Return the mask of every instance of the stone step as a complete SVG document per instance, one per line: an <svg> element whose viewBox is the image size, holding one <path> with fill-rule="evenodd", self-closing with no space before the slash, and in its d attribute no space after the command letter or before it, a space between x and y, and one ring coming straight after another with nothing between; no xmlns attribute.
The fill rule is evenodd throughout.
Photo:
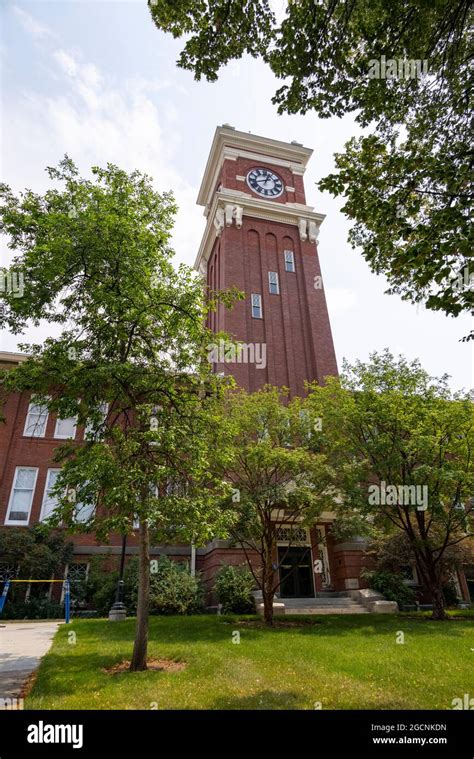
<svg viewBox="0 0 474 759"><path fill-rule="evenodd" d="M275 599L274 604L274 613L278 614L295 615L342 614L366 614L370 612L364 605L349 597L337 597L333 598L305 598ZM263 604L257 602L257 613L263 613Z"/></svg>
<svg viewBox="0 0 474 759"><path fill-rule="evenodd" d="M290 608L286 607L285 612L288 615L317 615L340 614L368 614L369 612L366 608L361 605L355 604L354 605L342 607L325 606L317 607L312 606L310 607L298 607Z"/></svg>
<svg viewBox="0 0 474 759"><path fill-rule="evenodd" d="M352 597L351 592L347 591L325 591L321 592L318 592L317 595L308 597L294 597L284 598L283 600L290 602L309 601L325 599L333 600L334 599L351 599Z"/></svg>
<svg viewBox="0 0 474 759"><path fill-rule="evenodd" d="M277 599L276 603L282 603L285 607L285 614L352 614L369 613L367 608L356 600L354 600L348 592L332 592L328 591L323 594L318 594L318 596L309 598L299 598ZM278 613L276 607L274 612Z"/></svg>
<svg viewBox="0 0 474 759"><path fill-rule="evenodd" d="M284 603L286 608L290 608L303 606L308 607L333 606L341 607L354 605L356 602L350 598L305 598L301 599L277 599Z"/></svg>

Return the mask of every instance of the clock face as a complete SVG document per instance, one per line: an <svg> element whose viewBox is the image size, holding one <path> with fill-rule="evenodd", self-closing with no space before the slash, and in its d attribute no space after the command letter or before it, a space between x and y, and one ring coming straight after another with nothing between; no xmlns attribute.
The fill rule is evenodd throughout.
<svg viewBox="0 0 474 759"><path fill-rule="evenodd" d="M254 168L247 173L247 183L252 190L263 197L275 198L281 195L283 191L283 182L280 177L269 169L261 168Z"/></svg>

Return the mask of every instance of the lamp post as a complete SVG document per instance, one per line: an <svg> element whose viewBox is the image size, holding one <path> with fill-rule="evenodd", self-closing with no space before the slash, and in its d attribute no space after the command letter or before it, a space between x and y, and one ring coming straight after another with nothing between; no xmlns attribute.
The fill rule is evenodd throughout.
<svg viewBox="0 0 474 759"><path fill-rule="evenodd" d="M196 573L196 547L194 542L192 542L191 545L191 554L190 573L193 578L194 577Z"/></svg>
<svg viewBox="0 0 474 759"><path fill-rule="evenodd" d="M123 598L124 580L123 581L126 548L126 543L127 539L125 533L122 537L121 560L120 564L119 579L117 585L116 596L115 601L109 612L109 621L120 621L126 618L126 608L123 602Z"/></svg>

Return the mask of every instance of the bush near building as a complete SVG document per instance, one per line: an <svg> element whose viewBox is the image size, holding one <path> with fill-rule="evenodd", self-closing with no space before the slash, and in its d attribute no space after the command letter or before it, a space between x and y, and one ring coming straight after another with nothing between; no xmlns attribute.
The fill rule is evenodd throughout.
<svg viewBox="0 0 474 759"><path fill-rule="evenodd" d="M223 613L229 613L246 614L255 612L255 603L253 594L253 590L255 586L255 581L250 571L244 567L226 565L221 568L216 576L215 584L214 588L219 602L222 606Z"/></svg>

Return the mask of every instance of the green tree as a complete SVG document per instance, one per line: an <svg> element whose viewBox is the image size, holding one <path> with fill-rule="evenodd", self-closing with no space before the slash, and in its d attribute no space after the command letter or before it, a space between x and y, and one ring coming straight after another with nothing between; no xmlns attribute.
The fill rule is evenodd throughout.
<svg viewBox="0 0 474 759"><path fill-rule="evenodd" d="M230 390L222 403L222 415L216 427L216 455L213 465L214 470L232 484L233 491L225 504L233 519L228 529L233 539L243 550L257 586L262 592L265 623L273 625L273 599L280 585L278 569L277 534L279 528L284 526L293 530L297 527L313 524L315 518L325 506L331 505L334 494L332 483L334 474L323 453L303 448L302 441L318 435L318 420L312 422L299 397L287 403L286 391L268 387L252 394L242 390Z"/></svg>
<svg viewBox="0 0 474 759"><path fill-rule="evenodd" d="M255 610L255 605L253 591L256 583L252 574L245 565L241 566L227 565L224 564L219 570L215 577L214 590L218 601L222 608L224 614L232 613L241 614L253 613Z"/></svg>
<svg viewBox="0 0 474 759"><path fill-rule="evenodd" d="M15 570L17 579L48 579L63 571L66 564L72 559L73 549L71 542L66 542L65 536L59 531L46 531L39 526L27 529L7 527L0 528L0 551L1 563Z"/></svg>
<svg viewBox="0 0 474 759"><path fill-rule="evenodd" d="M71 530L92 532L104 541L111 530L130 534L139 523L139 578L136 633L131 670L146 669L150 583L149 534L156 540L177 537L200 542L224 529L218 505L226 486L209 474L208 459L219 380L210 374L210 364L203 360L209 339L204 323L206 312L202 284L186 266L174 271L169 241L175 209L172 195L154 191L150 178L135 171L129 174L114 166L92 169L93 179L80 178L73 162L66 157L56 169L48 169L50 178L61 185L39 195L29 191L17 198L6 185L0 189L0 230L8 235L15 256L12 266L26 281L23 298L4 293L0 324L20 333L29 322L45 321L63 328L58 338L47 338L41 346L27 346L29 359L0 376L4 392L28 390L61 418L77 417L78 425L87 426L84 444L67 443L57 451L56 460L64 463L54 491L60 503L49 523L66 525Z"/></svg>
<svg viewBox="0 0 474 759"><path fill-rule="evenodd" d="M355 518L368 535L380 530L391 536L395 530L406 535L421 581L430 594L434 606L433 617L440 620L446 616L442 585L449 556L456 546L472 536L472 496L474 484L474 416L472 399L468 393L450 393L446 376L439 379L430 377L417 360L410 362L386 352L371 355L369 363L345 364L341 379L329 378L325 387L314 386L308 398L308 407L323 419L322 444L338 474L338 508L342 521L347 517L350 525Z"/></svg>
<svg viewBox="0 0 474 759"><path fill-rule="evenodd" d="M283 19L276 18L269 0L206 0L153 0L148 5L157 28L187 39L177 64L213 82L223 64L247 54L266 62L277 77L285 80L272 99L280 112L303 113L313 110L322 118L353 113L360 126L369 127L372 135L350 140L344 153L335 156L337 171L320 181L319 188L347 198L343 210L354 223L349 242L360 247L373 272L386 274L391 291L413 302L424 301L428 307L454 316L474 308L474 272L469 270L472 242L470 223L472 160L469 101L472 84L472 4L465 0L420 1L416 0L298 0L288 1Z"/></svg>

